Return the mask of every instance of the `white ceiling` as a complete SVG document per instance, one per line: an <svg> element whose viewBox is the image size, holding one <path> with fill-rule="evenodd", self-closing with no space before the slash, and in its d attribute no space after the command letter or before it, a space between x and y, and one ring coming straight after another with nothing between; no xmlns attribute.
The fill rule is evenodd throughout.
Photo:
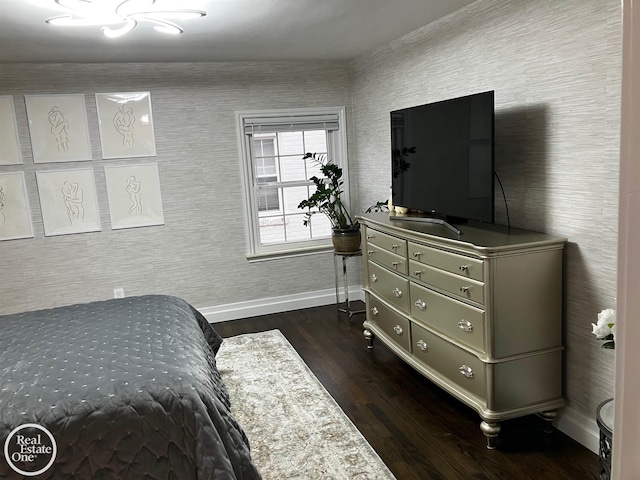
<svg viewBox="0 0 640 480"><path fill-rule="evenodd" d="M470 4L476 0L178 0L172 9L199 9L208 12L205 17L186 20L166 19L180 25L185 32L177 37L160 33L142 20L133 31L122 37L111 39L102 36L101 26L63 27L45 23L46 19L71 12L50 0L0 0L0 62L153 62L350 59L399 37ZM113 4L114 8L124 0L77 0L87 3ZM156 0L154 8L172 10L167 0ZM133 3L149 5L153 0L128 0Z"/></svg>

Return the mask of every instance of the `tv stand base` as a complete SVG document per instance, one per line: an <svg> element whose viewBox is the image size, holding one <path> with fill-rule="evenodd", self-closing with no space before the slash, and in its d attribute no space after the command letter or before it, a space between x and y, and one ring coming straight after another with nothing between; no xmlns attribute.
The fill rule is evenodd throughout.
<svg viewBox="0 0 640 480"><path fill-rule="evenodd" d="M400 221L419 222L428 223L439 224L445 227L453 232L458 235L462 235L464 233L462 231L442 218L435 217L421 216L391 216L390 214L389 219L393 221Z"/></svg>

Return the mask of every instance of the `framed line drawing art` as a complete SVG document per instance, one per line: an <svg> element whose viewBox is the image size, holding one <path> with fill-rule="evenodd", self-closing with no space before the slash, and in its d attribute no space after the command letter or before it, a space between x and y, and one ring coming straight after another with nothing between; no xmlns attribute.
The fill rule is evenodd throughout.
<svg viewBox="0 0 640 480"><path fill-rule="evenodd" d="M7 240L29 238L34 237L28 200L26 189L25 177L23 172L10 172L6 173L0 173L0 240Z"/></svg>
<svg viewBox="0 0 640 480"><path fill-rule="evenodd" d="M14 102L12 96L0 96L0 165L23 164L18 134Z"/></svg>
<svg viewBox="0 0 640 480"><path fill-rule="evenodd" d="M156 156L156 150L151 103L150 92L125 92L123 93L95 93L103 160L104 159Z"/></svg>
<svg viewBox="0 0 640 480"><path fill-rule="evenodd" d="M112 229L120 229L159 225L164 225L164 218L158 167L156 163L151 164L144 164L112 166L108 165L104 166L110 214Z"/></svg>
<svg viewBox="0 0 640 480"><path fill-rule="evenodd" d="M49 236L101 231L93 168L80 168L76 169L36 171L37 184L44 226L45 236Z"/></svg>
<svg viewBox="0 0 640 480"><path fill-rule="evenodd" d="M25 99L34 163L84 161L92 159L85 103L85 98L83 94L70 94L68 95L25 95Z"/></svg>

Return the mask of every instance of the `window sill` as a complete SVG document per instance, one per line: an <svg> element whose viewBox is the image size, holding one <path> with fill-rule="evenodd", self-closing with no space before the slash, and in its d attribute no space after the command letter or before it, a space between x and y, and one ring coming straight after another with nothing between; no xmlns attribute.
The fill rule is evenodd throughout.
<svg viewBox="0 0 640 480"><path fill-rule="evenodd" d="M324 245L320 245L291 249L276 250L264 252L249 254L246 257L250 263L271 260L281 258L287 258L332 252L334 247L330 244L326 244Z"/></svg>

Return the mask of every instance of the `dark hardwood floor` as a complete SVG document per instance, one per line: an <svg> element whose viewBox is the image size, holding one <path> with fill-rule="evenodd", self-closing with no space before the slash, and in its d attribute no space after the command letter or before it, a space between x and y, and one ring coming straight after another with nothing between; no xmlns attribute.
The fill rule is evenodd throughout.
<svg viewBox="0 0 640 480"><path fill-rule="evenodd" d="M548 435L543 433L544 421L535 415L504 422L497 450L487 450L485 439L479 428L480 420L477 413L444 392L396 357L380 342L375 342L372 350L367 349L362 327L363 314L355 315L350 319L344 314L337 315L334 305L213 324L214 328L224 337L245 333L277 329L283 333L325 387L399 480L459 479L464 480L513 479L578 480L597 479L599 470L598 456L557 430Z"/></svg>

